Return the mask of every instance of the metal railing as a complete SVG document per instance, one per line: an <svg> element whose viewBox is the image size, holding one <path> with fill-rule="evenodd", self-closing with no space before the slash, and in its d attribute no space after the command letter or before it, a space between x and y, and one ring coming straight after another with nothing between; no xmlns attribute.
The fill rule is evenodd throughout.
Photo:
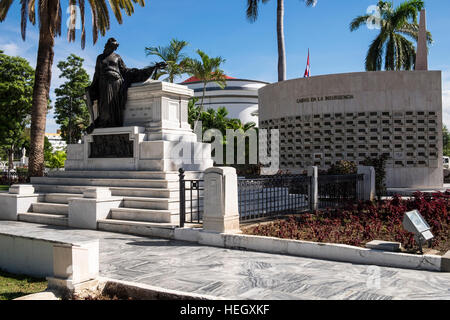
<svg viewBox="0 0 450 320"><path fill-rule="evenodd" d="M237 182L238 192L238 207L241 222L311 211L314 205L314 200L312 195L313 177L302 175L276 175L274 176L262 176L251 178L239 178ZM333 207L338 207L361 199L364 191L364 175L359 174L351 175L320 175L317 182L318 186L318 209ZM185 179L185 171L180 168L179 173L180 227L184 227L185 223L202 223L204 208L204 180L196 179Z"/></svg>
<svg viewBox="0 0 450 320"><path fill-rule="evenodd" d="M185 173L184 169L179 168L179 184L180 218L180 227L183 228L186 223L194 223L198 224L202 223L203 209L204 205L203 204L204 180L196 179L185 180Z"/></svg>
<svg viewBox="0 0 450 320"><path fill-rule="evenodd" d="M8 185L10 186L14 184L29 183L30 179L28 175L28 172L22 172L20 171L16 172L12 172L4 171L0 173L0 185Z"/></svg>
<svg viewBox="0 0 450 320"><path fill-rule="evenodd" d="M352 174L350 175L319 175L318 180L318 187L319 207L320 209L332 207L337 207L345 204L351 201L356 201L360 200L364 191L363 186L364 174Z"/></svg>
<svg viewBox="0 0 450 320"><path fill-rule="evenodd" d="M238 179L238 197L240 221L260 219L267 217L304 212L309 210L310 206L310 194L312 178L303 175L291 176L283 176L274 176L250 179Z"/></svg>

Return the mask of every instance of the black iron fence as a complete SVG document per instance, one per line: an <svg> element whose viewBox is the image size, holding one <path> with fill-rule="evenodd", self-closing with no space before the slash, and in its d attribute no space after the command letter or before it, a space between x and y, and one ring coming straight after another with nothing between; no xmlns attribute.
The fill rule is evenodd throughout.
<svg viewBox="0 0 450 320"><path fill-rule="evenodd" d="M318 180L318 196L319 200L318 205L320 209L340 206L351 201L356 201L362 198L364 190L364 186L363 182L364 176L363 174L353 174L349 175L319 175Z"/></svg>
<svg viewBox="0 0 450 320"><path fill-rule="evenodd" d="M4 171L0 173L0 185L6 185L10 186L14 184L27 183L31 182L28 176L28 172L24 171L25 172L19 171L15 171L7 172L9 171Z"/></svg>
<svg viewBox="0 0 450 320"><path fill-rule="evenodd" d="M241 221L248 221L310 211L315 207L314 198L312 194L314 181L312 177L304 175L278 175L274 176L261 176L253 178L239 178L237 183L238 191L238 206ZM318 190L317 208L321 209L339 206L362 199L364 188L363 180L365 175L359 174L352 175L320 175L317 182ZM179 169L180 193L180 226L183 227L185 223L202 223L203 211L204 206L203 202L204 180L185 179L185 170Z"/></svg>
<svg viewBox="0 0 450 320"><path fill-rule="evenodd" d="M309 210L310 206L310 189L313 178L301 175L291 176L273 176L250 179L238 179L238 197L240 221L259 219L267 217L304 212Z"/></svg>
<svg viewBox="0 0 450 320"><path fill-rule="evenodd" d="M180 209L180 227L183 228L186 223L196 223L198 224L202 222L203 210L203 200L204 184L204 180L196 179L197 180L189 179L185 179L185 172L183 169L179 169L179 179L180 187L179 185Z"/></svg>

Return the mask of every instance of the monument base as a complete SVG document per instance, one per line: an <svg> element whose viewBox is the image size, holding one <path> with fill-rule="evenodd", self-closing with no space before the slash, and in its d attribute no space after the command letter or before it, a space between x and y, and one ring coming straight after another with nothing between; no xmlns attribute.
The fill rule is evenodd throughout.
<svg viewBox="0 0 450 320"><path fill-rule="evenodd" d="M149 140L150 136L155 137L156 133L147 133L147 128L134 126L127 127L96 129L93 133L84 137L83 143L68 146L67 159L65 165L65 171L80 170L126 170L149 171L176 171L180 168L190 171L202 171L214 165L211 156L211 146L197 141L196 135L187 130L171 130L170 135L161 135L172 140ZM129 136L127 142L122 138ZM120 148L114 149L119 144ZM98 141L102 142L99 146Z"/></svg>
<svg viewBox="0 0 450 320"><path fill-rule="evenodd" d="M151 81L135 85L128 90L128 100L125 110L125 127L111 128L99 128L84 137L82 143L68 146L67 157L64 171L50 172L47 177L36 177L31 179L33 190L27 190L27 198L32 200L17 206L18 200L10 194L0 195L0 203L8 204L11 208L0 213L0 219L7 219L80 228L96 229L158 236L171 234L179 224L179 182L178 169L184 168L186 180L202 178L204 170L213 166L210 145L198 142L188 123L187 107L189 98L193 96L193 91L184 86L167 83ZM187 206L197 206L195 197Z"/></svg>

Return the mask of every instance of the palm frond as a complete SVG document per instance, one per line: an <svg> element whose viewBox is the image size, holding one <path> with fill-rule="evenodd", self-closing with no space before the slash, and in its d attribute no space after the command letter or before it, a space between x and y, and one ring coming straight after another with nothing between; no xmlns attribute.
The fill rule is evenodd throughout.
<svg viewBox="0 0 450 320"><path fill-rule="evenodd" d="M401 44L404 52L404 57L402 63L402 68L405 70L410 70L414 68L415 66L416 54L416 50L412 42L408 40L404 37L400 35L397 35L398 39L398 40Z"/></svg>
<svg viewBox="0 0 450 320"><path fill-rule="evenodd" d="M396 48L395 37L391 34L388 41L386 45L385 62L385 70L395 70L396 54Z"/></svg>
<svg viewBox="0 0 450 320"><path fill-rule="evenodd" d="M67 32L68 41L70 42L75 41L75 37L76 19L76 0L70 0L69 3L70 16L69 17L69 26Z"/></svg>
<svg viewBox="0 0 450 320"><path fill-rule="evenodd" d="M97 41L98 39L98 21L96 5L94 1L95 0L88 0L90 4L92 19L92 25L93 37L93 41L94 45Z"/></svg>
<svg viewBox="0 0 450 320"><path fill-rule="evenodd" d="M81 23L81 46L83 50L85 47L86 38L85 25L85 1L83 0L78 0L79 5L80 9Z"/></svg>
<svg viewBox="0 0 450 320"><path fill-rule="evenodd" d="M254 22L257 20L259 13L259 4L262 3L266 3L270 0L248 0L247 3L247 7L246 14L247 18L250 22Z"/></svg>
<svg viewBox="0 0 450 320"><path fill-rule="evenodd" d="M62 16L62 9L60 1L58 1L57 4L57 9L55 25L55 30L51 30L54 34L55 35L61 36L61 32Z"/></svg>
<svg viewBox="0 0 450 320"><path fill-rule="evenodd" d="M419 25L417 24L410 23L406 23L395 31L399 32L398 33L408 36L412 38L416 41L418 40L419 30Z"/></svg>
<svg viewBox="0 0 450 320"><path fill-rule="evenodd" d="M305 2L306 6L310 6L315 7L317 3L317 0L302 0Z"/></svg>
<svg viewBox="0 0 450 320"><path fill-rule="evenodd" d="M35 0L29 0L28 3L28 5L29 19L32 24L35 25L36 18L35 9Z"/></svg>
<svg viewBox="0 0 450 320"><path fill-rule="evenodd" d="M20 1L21 5L21 35L23 40L27 39L26 38L26 31L28 16L28 0L22 0Z"/></svg>
<svg viewBox="0 0 450 320"><path fill-rule="evenodd" d="M395 10L392 16L392 24L395 29L400 27L409 20L413 20L413 23L417 23L417 16L420 11L424 6L424 2L421 0L409 0L400 4Z"/></svg>
<svg viewBox="0 0 450 320"><path fill-rule="evenodd" d="M369 19L373 16L369 15L364 15L362 16L356 17L350 24L350 31L352 31L352 32L360 28L362 25L367 24L368 19Z"/></svg>
<svg viewBox="0 0 450 320"><path fill-rule="evenodd" d="M4 21L4 19L5 19L10 7L11 7L13 0L0 0L0 22Z"/></svg>
<svg viewBox="0 0 450 320"><path fill-rule="evenodd" d="M122 21L121 6L123 7L123 1L111 0L109 0L109 3L112 10L119 24L122 24L123 20ZM125 2L130 2L129 0L125 0Z"/></svg>
<svg viewBox="0 0 450 320"><path fill-rule="evenodd" d="M384 50L384 42L385 36L381 33L372 43L370 47L369 48L366 58L366 71L377 71L381 70L382 66L382 58Z"/></svg>

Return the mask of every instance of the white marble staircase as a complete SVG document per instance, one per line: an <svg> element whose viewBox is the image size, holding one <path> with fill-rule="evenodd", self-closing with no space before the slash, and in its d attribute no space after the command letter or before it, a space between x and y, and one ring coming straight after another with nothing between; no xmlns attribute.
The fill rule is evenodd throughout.
<svg viewBox="0 0 450 320"><path fill-rule="evenodd" d="M94 187L110 187L112 196L121 198L121 204L119 208L113 208L106 219L98 221L97 228L101 230L137 234L141 235L168 236L179 224L179 182L178 172L134 171L62 171L60 172L51 172L48 177L32 178L31 183L39 195L38 202L31 205L29 212L19 213L18 217L20 221L62 226L68 226L68 203L70 198L83 197L83 190ZM186 172L186 179L196 179L201 176L201 172Z"/></svg>

